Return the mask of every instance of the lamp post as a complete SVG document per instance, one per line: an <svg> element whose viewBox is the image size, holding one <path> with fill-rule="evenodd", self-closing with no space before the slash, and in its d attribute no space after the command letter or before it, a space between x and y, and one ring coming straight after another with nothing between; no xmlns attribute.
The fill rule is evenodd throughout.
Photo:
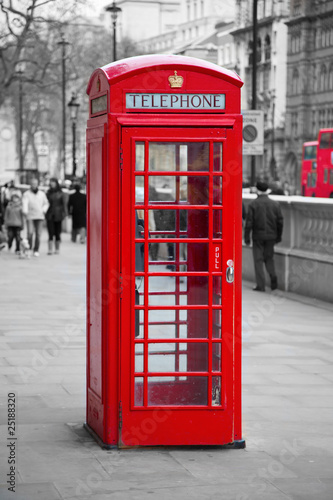
<svg viewBox="0 0 333 500"><path fill-rule="evenodd" d="M121 8L116 6L115 0L113 2L113 3L108 6L104 7L107 12L111 12L111 16L113 27L113 61L117 61L116 48L116 27L118 14L123 10Z"/></svg>
<svg viewBox="0 0 333 500"><path fill-rule="evenodd" d="M16 66L16 72L18 79L18 113L19 117L18 128L18 135L19 165L19 173L20 183L22 180L23 172L24 168L23 155L23 81L22 83L24 72L24 64L20 62Z"/></svg>
<svg viewBox="0 0 333 500"><path fill-rule="evenodd" d="M62 32L61 34L61 41L57 43L62 47L61 55L62 63L62 156L61 160L62 168L62 172L60 173L60 177L65 176L66 170L66 110L65 106L66 100L66 45L69 45L69 42L66 41Z"/></svg>
<svg viewBox="0 0 333 500"><path fill-rule="evenodd" d="M253 41L253 46L252 69L252 109L255 110L257 106L257 54L258 46L257 48L258 40L257 13L257 0L253 0L253 27L252 31ZM256 182L256 157L252 154L251 161L251 186L254 186Z"/></svg>
<svg viewBox="0 0 333 500"><path fill-rule="evenodd" d="M76 175L76 169L77 165L76 164L76 125L78 114L78 110L80 105L77 101L77 97L73 92L70 102L69 101L68 106L70 109L70 116L72 123L72 176L75 177Z"/></svg>

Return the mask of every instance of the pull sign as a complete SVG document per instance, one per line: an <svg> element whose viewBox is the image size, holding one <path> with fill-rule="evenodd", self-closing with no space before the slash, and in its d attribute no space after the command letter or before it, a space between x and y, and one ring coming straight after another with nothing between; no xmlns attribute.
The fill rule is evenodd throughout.
<svg viewBox="0 0 333 500"><path fill-rule="evenodd" d="M218 272L222 271L221 258L222 251L222 247L221 244L216 244L213 246L214 252L214 262L213 269Z"/></svg>

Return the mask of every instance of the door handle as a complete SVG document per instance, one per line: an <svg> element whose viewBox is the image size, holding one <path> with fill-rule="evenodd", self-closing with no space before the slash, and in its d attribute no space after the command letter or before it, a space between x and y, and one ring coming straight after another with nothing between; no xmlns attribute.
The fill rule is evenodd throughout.
<svg viewBox="0 0 333 500"><path fill-rule="evenodd" d="M234 263L232 260L228 260L227 263L227 267L228 265L226 272L226 281L229 283L233 283L234 281Z"/></svg>

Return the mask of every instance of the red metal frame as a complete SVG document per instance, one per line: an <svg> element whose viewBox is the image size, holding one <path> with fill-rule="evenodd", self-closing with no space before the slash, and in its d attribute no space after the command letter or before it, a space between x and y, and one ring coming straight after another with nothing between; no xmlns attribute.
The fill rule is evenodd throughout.
<svg viewBox="0 0 333 500"><path fill-rule="evenodd" d="M90 117L88 121L87 140L88 228L87 264L87 427L104 446L126 446L166 444L224 444L242 440L241 421L241 138L240 89L242 82L235 74L206 62L180 56L145 56L120 61L99 69L92 74L87 91L91 100L107 94L107 109ZM147 154L149 142L209 142L210 171L163 171L162 175L176 178L176 202L148 203L148 198L134 209L135 193L134 177L141 175L145 178L145 192L148 193L148 177L159 176L161 172L148 171L148 154L145 155L145 171L134 171L135 141L144 142ZM134 111L126 108L124 96L127 88L132 92L165 93L225 93L225 109L212 111L191 109L183 110ZM147 226L149 209L175 210L175 232L146 231L135 241L144 245L145 271L134 273L135 209L144 211ZM148 269L149 244L171 242L175 248L172 270L156 272ZM191 387L185 385L186 379L200 385L201 377L207 377L207 404L181 405L171 398L179 387L189 395ZM181 205L179 197L179 178L186 178L188 186L199 185L210 187L207 204L193 197L190 205ZM140 406L134 401L134 345L142 345L145 352L143 372L135 374L144 380L142 396L145 406ZM154 355L162 353L175 359L175 372L148 372L148 349L154 343ZM166 405L148 405L147 376L166 377L179 377L176 382L155 386L155 396L165 396ZM207 225L201 232L193 228L186 234L180 230L181 209L194 209L201 228ZM174 276L174 289L149 293L148 278ZM148 320L152 326L176 327L174 338L148 338ZM143 311L145 339L134 337L135 311ZM168 78L176 70L185 79L182 89L170 89ZM143 305L135 302L135 276L144 280ZM216 144L223 143L223 172L218 172L214 157ZM222 399L212 402L212 389L217 377L222 377ZM235 267L235 283L226 283L225 272L231 260ZM174 312L174 319L149 317L149 311ZM148 301L159 296L162 300L173 297L174 305L155 305ZM189 244L208 246L209 253L200 255ZM191 337L182 338L180 331L187 323L191 325ZM208 366L202 360L198 347L208 348ZM180 245L187 241L187 253L180 254ZM166 354L165 343L174 344L173 351ZM180 372L184 360L187 355L187 371ZM187 291L183 290L182 278L187 276ZM223 353L220 367L218 345ZM157 265L164 266L170 262L159 260ZM187 322L181 311L187 311Z"/></svg>
<svg viewBox="0 0 333 500"><path fill-rule="evenodd" d="M234 379L234 338L234 285L226 283L224 274L226 262L229 258L241 262L236 258L234 237L235 219L238 213L232 184L239 180L240 170L235 173L233 159L233 131L229 130L222 134L216 130L194 129L185 131L172 129L125 128L122 135L124 156L122 199L123 228L127 228L123 233L123 272L130 276L141 276L145 279L144 294L145 305L135 305L135 286L124 289L122 304L123 309L121 366L122 433L119 445L130 446L137 444L138 438L131 430L142 426L146 419L153 419L154 411L161 410L170 412L167 419L141 441L141 445L166 444L190 444L194 442L209 444L225 444L233 441L233 428L240 426L240 421L234 425L233 410L236 394L233 393ZM175 258L176 272L149 272L147 257L144 271L134 273L135 257L134 244L129 244L129 233L134 239L135 229L135 209L144 211L146 222L148 218L148 211L156 207L161 210L172 208L176 213L183 208L209 211L209 237L185 239L177 234L168 238L156 238L150 241L147 228L144 237L135 239L136 243L145 244L145 256L149 255L148 241L176 243L206 243L210 247L209 270L198 272L181 272L177 269L181 262ZM148 178L162 173L148 171L148 141L169 142L210 142L210 171L196 172L163 171L163 176L196 178L206 176L210 178L210 193L208 205L177 205L178 200L174 203L160 203L156 205L148 202ZM157 406L147 405L147 379L154 376L159 377L196 377L205 376L208 380L208 404L191 406L169 405ZM177 304L169 306L149 305L148 277L177 276L175 294L179 293L177 287L179 277L188 276L209 277L209 293L207 305L181 305ZM201 310L208 311L208 338L190 338L148 339L148 311L176 311L180 310L195 311ZM161 372L148 372L148 345L164 343L193 345L204 344L209 346L208 367L207 371ZM143 406L134 406L134 350L136 344L143 344L145 355L143 371L136 375L144 379ZM135 142L145 142L145 171L134 171ZM223 232L231 237L213 239L213 210L217 210L223 214ZM217 142L223 142L223 172L213 171L213 144ZM144 339L133 339L135 309L144 311ZM213 311L223 310L223 329L228 335L213 339ZM214 204L213 195L213 179L222 177L222 184L226 184L222 198L228 200L227 204ZM212 377L222 377L222 397L220 406L212 405ZM135 205L135 183L133 179L137 176L143 176L145 180L145 199L143 203ZM213 344L222 344L222 366L220 371L212 371L212 354ZM222 277L222 306L213 304L213 276ZM221 270L215 270L215 246L222 247ZM181 428L185 426L192 423L185 436ZM175 417L180 432L175 432ZM233 166L234 172L228 171L228 166ZM228 140L220 138L228 134ZM175 324L180 320L176 317ZM230 314L225 313L230 308ZM130 315L124 312L131 311Z"/></svg>

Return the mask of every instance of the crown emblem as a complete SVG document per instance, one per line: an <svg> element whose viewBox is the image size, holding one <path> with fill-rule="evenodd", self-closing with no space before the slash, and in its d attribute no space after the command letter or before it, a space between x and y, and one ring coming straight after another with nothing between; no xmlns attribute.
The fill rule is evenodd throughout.
<svg viewBox="0 0 333 500"><path fill-rule="evenodd" d="M171 88L181 88L183 84L183 80L184 80L182 76L178 76L177 73L177 71L174 71L174 75L169 76L168 79L169 83Z"/></svg>

